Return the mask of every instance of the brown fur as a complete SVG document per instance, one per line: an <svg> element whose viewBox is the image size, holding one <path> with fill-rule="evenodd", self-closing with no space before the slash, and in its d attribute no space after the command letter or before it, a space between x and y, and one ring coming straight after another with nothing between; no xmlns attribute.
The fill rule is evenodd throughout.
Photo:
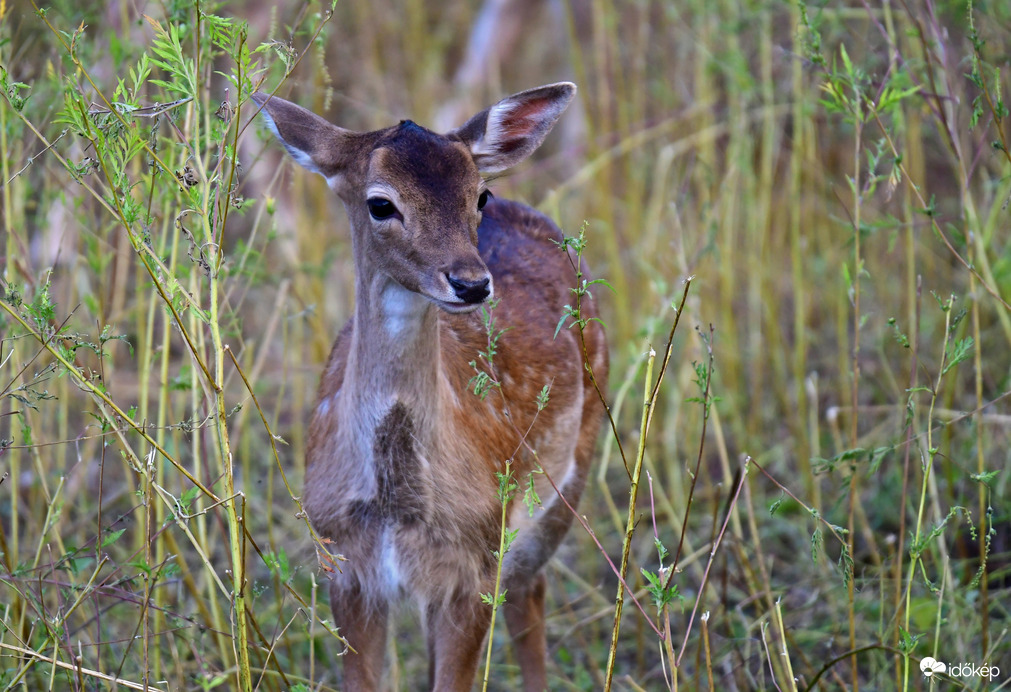
<svg viewBox="0 0 1011 692"><path fill-rule="evenodd" d="M508 524L520 532L503 565L503 587L509 591L505 615L528 691L545 689L544 581L540 571L564 537L573 517L538 467L560 487L574 507L585 485L601 411L585 370L577 330L554 330L577 280L569 257L555 245L563 236L550 220L522 204L492 199L480 214L476 202L482 185L477 167L500 171L537 147L572 95L572 85L553 85L511 97L444 137L407 121L381 132L356 135L328 125L317 138L319 120L288 103L265 107L279 136L302 164L325 175L344 201L352 222L357 288L355 316L338 335L321 382L317 406L310 424L304 506L317 531L348 559L329 589L336 622L358 654L349 654L344 667L347 690L379 688L389 603L405 593L419 605L427 623L431 689L470 690L492 611L478 596L493 589L500 525L497 473L511 460L516 479L524 488L531 473L543 505L530 517L519 497L511 503ZM492 373L502 386L482 400L468 390L473 362L489 340L479 312L455 299L450 278L479 282L490 275L499 302L493 314L502 333ZM607 381L606 343L599 322L588 324L585 349L599 381ZM372 194L391 199L400 218L375 221L364 202ZM550 404L538 414L535 399L544 385L550 385ZM583 302L584 318L596 315L595 305ZM365 140L375 145L365 156L359 148ZM354 153L333 150L346 141Z"/></svg>

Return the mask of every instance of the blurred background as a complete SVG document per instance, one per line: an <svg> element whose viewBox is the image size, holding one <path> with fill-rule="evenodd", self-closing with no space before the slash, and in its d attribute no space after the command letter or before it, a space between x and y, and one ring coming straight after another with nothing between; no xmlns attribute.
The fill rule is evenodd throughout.
<svg viewBox="0 0 1011 692"><path fill-rule="evenodd" d="M512 92L565 79L578 83L578 97L533 160L491 183L494 194L536 205L572 236L585 229L588 263L612 287L593 290L608 332L612 363L608 400L627 455L638 447L647 351L664 354L677 309L690 281L647 437L634 536L625 539L630 482L610 431L601 432L600 453L580 511L613 561L630 541L628 580L650 621L627 601L615 647L614 688L656 690L672 686L665 622L683 689L928 689L919 659L995 664L1011 676L1008 634L1011 394L1011 164L1007 105L1011 7L1005 2L538 0L318 2L52 2L43 14L22 0L0 0L3 298L0 314L0 682L15 689L93 689L120 680L172 689L230 689L244 664L262 689L336 689L340 642L326 630L325 576L298 508L307 420L330 343L353 307L353 271L346 217L322 179L299 170L250 118L249 89L271 90L349 129L377 129L405 118L444 131ZM619 582L594 540L577 524L549 569L550 689L603 689ZM420 689L427 663L417 618L405 611L390 645L391 688ZM240 553L246 569L250 664L237 651L232 566ZM504 630L495 632L491 689L517 689L518 675ZM646 577L672 567L680 598L659 616ZM974 690L994 681L960 680Z"/></svg>

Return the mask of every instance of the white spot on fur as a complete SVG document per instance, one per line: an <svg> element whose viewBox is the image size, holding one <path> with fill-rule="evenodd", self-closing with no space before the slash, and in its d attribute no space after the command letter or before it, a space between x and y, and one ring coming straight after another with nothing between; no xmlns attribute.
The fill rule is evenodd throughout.
<svg viewBox="0 0 1011 692"><path fill-rule="evenodd" d="M400 588L402 576L400 570L394 536L392 527L386 526L383 532L381 542L381 575L388 597L395 597Z"/></svg>
<svg viewBox="0 0 1011 692"><path fill-rule="evenodd" d="M400 337L405 336L409 329L417 329L424 305L424 299L420 295L406 289L396 282L391 281L382 291L381 300L381 308L384 327L388 334L394 337Z"/></svg>

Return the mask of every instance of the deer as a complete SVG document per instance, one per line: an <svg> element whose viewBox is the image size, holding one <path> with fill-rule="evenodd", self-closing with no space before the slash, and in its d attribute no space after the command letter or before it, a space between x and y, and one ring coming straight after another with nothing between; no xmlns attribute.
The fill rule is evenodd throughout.
<svg viewBox="0 0 1011 692"><path fill-rule="evenodd" d="M343 657L343 684L347 690L376 690L382 683L390 607L407 599L420 610L427 643L429 690L471 690L491 621L492 608L479 597L493 591L503 512L499 478L509 461L518 485L532 484L541 504L508 503L507 523L517 536L501 560L502 609L526 691L547 689L544 567L567 533L588 474L603 409L590 376L606 382L608 362L605 334L592 301L581 302L585 329L556 329L578 281L590 274L572 250L559 249L564 235L548 217L525 205L493 196L486 177L517 165L539 147L574 96L577 87L567 81L512 94L443 135L409 121L372 132L348 131L293 103L257 91L251 95L271 131L299 165L322 176L342 201L349 219L355 279L354 313L336 338L321 378L307 438L303 507L315 531L346 559L330 576L329 592L334 621L351 649ZM488 306L500 332L490 367L496 385L483 399L469 389L480 351L489 347ZM547 406L537 397L548 384Z"/></svg>

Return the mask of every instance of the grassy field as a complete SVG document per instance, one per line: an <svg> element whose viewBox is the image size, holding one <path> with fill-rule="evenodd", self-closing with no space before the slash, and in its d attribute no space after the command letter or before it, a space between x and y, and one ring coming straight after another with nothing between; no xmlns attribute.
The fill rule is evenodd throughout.
<svg viewBox="0 0 1011 692"><path fill-rule="evenodd" d="M324 359L353 302L353 278L346 218L322 179L298 171L251 119L251 89L275 90L350 129L374 129L409 117L424 125L455 121L514 91L567 78L580 85L577 100L535 160L493 183L494 193L538 206L573 237L585 229L586 258L614 289L593 291L608 328L612 365L608 394L615 434L606 425L578 523L549 569L549 678L557 690L858 690L999 689L1011 679L1011 150L1008 106L1011 4L1004 2L844 2L584 0L534 4L500 54L485 57L478 80L460 70L480 4L342 0L333 10L325 3L93 3L56 0L39 12L24 0L0 0L0 665L0 686L20 690L166 689L336 690L342 643L326 602L326 563L299 508L307 419ZM392 689L420 690L427 666L417 617L405 610L387 655ZM494 631L490 690L517 689L520 679L503 626ZM929 655L949 669L928 679L919 666Z"/></svg>

